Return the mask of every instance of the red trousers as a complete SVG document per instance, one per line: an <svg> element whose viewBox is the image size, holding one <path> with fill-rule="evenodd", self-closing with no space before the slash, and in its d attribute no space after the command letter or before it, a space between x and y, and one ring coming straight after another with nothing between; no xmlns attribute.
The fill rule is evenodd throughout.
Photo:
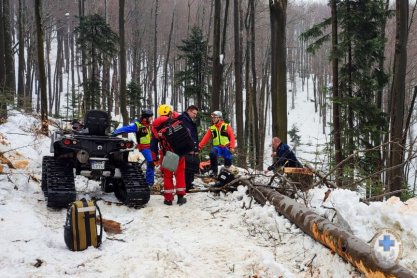
<svg viewBox="0 0 417 278"><path fill-rule="evenodd" d="M170 201L174 200L174 195L175 190L177 195L182 196L186 195L185 170L185 159L184 157L180 157L178 165L177 170L174 172L171 171L161 167L161 170L163 175L164 189L164 196L165 200ZM176 186L175 184L175 189L174 191L174 184L173 180L175 174ZM161 156L161 161L163 160L163 156Z"/></svg>

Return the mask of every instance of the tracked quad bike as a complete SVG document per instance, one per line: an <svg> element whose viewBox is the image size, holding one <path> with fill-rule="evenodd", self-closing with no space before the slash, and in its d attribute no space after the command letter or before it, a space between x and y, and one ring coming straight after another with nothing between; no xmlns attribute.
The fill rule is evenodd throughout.
<svg viewBox="0 0 417 278"><path fill-rule="evenodd" d="M42 181L41 186L47 201L47 206L55 208L66 207L77 198L73 174L86 176L90 179L101 181L101 187L104 192L114 192L118 200L127 206L138 207L145 205L150 199L150 191L139 163L128 162L128 152L132 150L134 143L126 139L105 135L110 125L110 119L107 113L103 111L91 110L86 113L83 129L74 129L70 131L58 131L51 135L51 151L54 156L44 156L42 163Z"/></svg>

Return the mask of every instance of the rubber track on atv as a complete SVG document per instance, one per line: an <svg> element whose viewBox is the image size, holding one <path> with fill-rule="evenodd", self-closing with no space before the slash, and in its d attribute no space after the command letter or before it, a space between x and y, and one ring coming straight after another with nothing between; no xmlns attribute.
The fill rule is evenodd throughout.
<svg viewBox="0 0 417 278"><path fill-rule="evenodd" d="M47 177L48 163L53 160L54 160L54 157L52 156L44 156L42 160L42 173L41 184L41 188L45 196L46 198L47 196Z"/></svg>
<svg viewBox="0 0 417 278"><path fill-rule="evenodd" d="M136 164L132 163L128 163L121 167L122 182L118 186L115 190L115 194L118 199L124 204L128 206L135 207L143 206L149 202L150 196L150 189L146 182L145 176L140 168Z"/></svg>
<svg viewBox="0 0 417 278"><path fill-rule="evenodd" d="M66 207L72 202L76 200L76 193L74 179L73 168L65 163L55 159L53 159L47 162L48 165L46 174L47 186L47 207L59 208Z"/></svg>

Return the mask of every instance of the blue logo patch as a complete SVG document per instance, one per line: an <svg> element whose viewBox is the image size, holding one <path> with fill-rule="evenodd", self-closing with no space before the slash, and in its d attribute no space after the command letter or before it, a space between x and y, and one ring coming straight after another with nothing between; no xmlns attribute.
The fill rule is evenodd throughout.
<svg viewBox="0 0 417 278"><path fill-rule="evenodd" d="M402 253L402 243L399 236L394 232L388 229L383 229L376 234L372 242L372 249L373 257L376 262L383 267L388 268L394 266L398 261Z"/></svg>

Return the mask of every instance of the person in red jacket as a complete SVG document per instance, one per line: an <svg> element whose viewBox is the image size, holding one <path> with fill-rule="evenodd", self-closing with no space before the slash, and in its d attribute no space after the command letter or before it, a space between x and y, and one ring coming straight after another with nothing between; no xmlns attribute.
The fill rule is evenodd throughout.
<svg viewBox="0 0 417 278"><path fill-rule="evenodd" d="M210 126L202 139L199 144L199 150L203 149L210 139L212 137L213 147L210 152L209 157L210 155L211 173L213 176L217 176L218 170L218 156L222 156L224 159L224 163L225 167L230 167L232 164L233 155L235 147L235 136L232 129L230 125L224 122L222 118L222 112L218 111L214 111L211 115L213 125Z"/></svg>
<svg viewBox="0 0 417 278"><path fill-rule="evenodd" d="M181 205L185 204L187 200L184 196L186 195L185 170L185 158L181 156L178 163L178 166L175 172L166 169L161 166L161 170L163 175L164 189L164 205L172 205L174 198L174 193L176 190L177 198L177 204ZM163 104L158 107L158 117L154 120L151 129L152 133L151 148L154 161L163 160L165 153L172 150L159 132L165 125L169 119L176 119L179 115L177 112L173 111L171 105ZM175 174L176 185L174 191L174 184L173 180Z"/></svg>

